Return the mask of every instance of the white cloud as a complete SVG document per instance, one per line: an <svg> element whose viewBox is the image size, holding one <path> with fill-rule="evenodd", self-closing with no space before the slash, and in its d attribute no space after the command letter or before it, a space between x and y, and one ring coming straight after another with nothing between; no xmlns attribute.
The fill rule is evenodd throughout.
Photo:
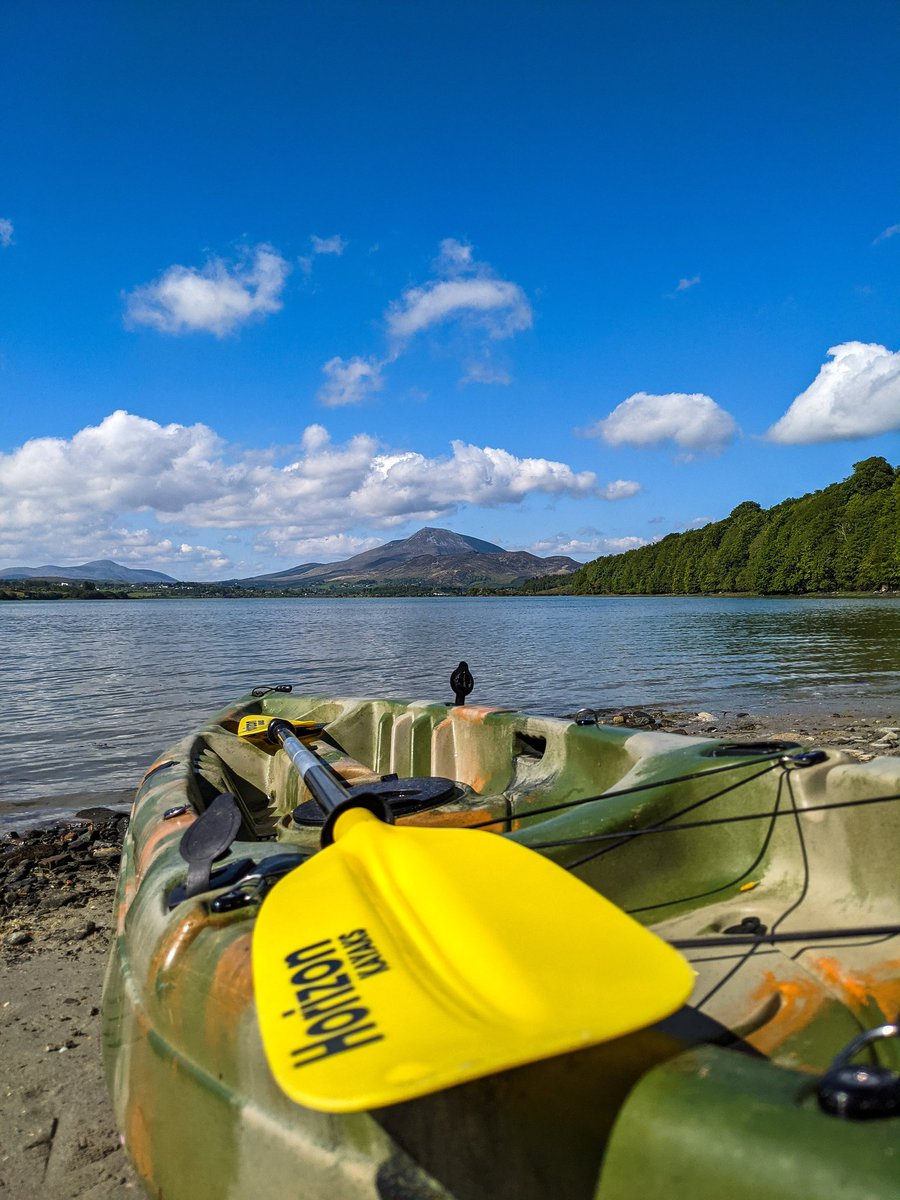
<svg viewBox="0 0 900 1200"><path fill-rule="evenodd" d="M8 218L0 218L0 247L5 248L10 246L13 242L14 225Z"/></svg>
<svg viewBox="0 0 900 1200"><path fill-rule="evenodd" d="M436 274L454 274L471 270L476 268L473 252L473 247L454 238L445 238L440 243L438 256L435 262L434 267Z"/></svg>
<svg viewBox="0 0 900 1200"><path fill-rule="evenodd" d="M524 292L518 284L499 278L488 264L475 261L471 245L449 238L441 242L439 255L434 265L439 278L409 289L389 307L386 317L389 336L402 342L431 327L453 320L460 320L487 333L493 339L508 337L532 325L532 311Z"/></svg>
<svg viewBox="0 0 900 1200"><path fill-rule="evenodd" d="M686 452L704 451L714 453L721 451L736 435L738 428L734 418L707 395L672 393L661 396L638 392L619 404L609 415L585 431L585 436L597 436L613 446L625 444L638 447L647 447L670 441Z"/></svg>
<svg viewBox="0 0 900 1200"><path fill-rule="evenodd" d="M328 255L341 256L346 248L348 242L338 234L326 238L310 235L311 251L309 255L299 256L297 261L305 275L312 273L314 257L318 255Z"/></svg>
<svg viewBox="0 0 900 1200"><path fill-rule="evenodd" d="M502 385L506 386L512 384L512 377L508 372L495 366L488 357L467 362L466 372L459 382L464 385L472 383L483 384Z"/></svg>
<svg viewBox="0 0 900 1200"><path fill-rule="evenodd" d="M873 245L876 245L886 240L888 240L900 233L900 224L894 224L883 230L873 241Z"/></svg>
<svg viewBox="0 0 900 1200"><path fill-rule="evenodd" d="M132 326L146 325L168 334L208 332L222 338L247 321L279 311L282 307L281 294L290 266L271 246L261 243L231 267L219 258L212 258L200 269L176 265L169 267L156 281L136 288L127 295L126 322Z"/></svg>
<svg viewBox="0 0 900 1200"><path fill-rule="evenodd" d="M305 429L291 461L279 466L273 454L230 446L206 425L164 425L120 410L69 438L39 438L0 456L0 560L31 566L38 551L49 556L127 558L131 561L176 562L186 558L209 569L229 558L214 547L231 530L252 530L258 544L278 548L366 527L373 530L415 520L430 521L450 516L466 504L490 508L518 504L535 495L601 498L608 492L620 494L621 483L602 488L592 471L577 472L564 462L515 455L503 449L453 442L447 455L430 457L409 449L389 449L368 434L358 434L342 444L333 444L321 424ZM127 531L139 522L143 528L137 533Z"/></svg>
<svg viewBox="0 0 900 1200"><path fill-rule="evenodd" d="M607 484L601 489L600 494L603 498L612 501L628 498L638 493L641 489L641 485L635 481L625 480L616 480Z"/></svg>
<svg viewBox="0 0 900 1200"><path fill-rule="evenodd" d="M389 310L387 318L389 332L394 338L405 339L433 326L454 318L466 318L474 324L480 324L492 338L504 338L529 327L532 322L531 310L521 288L513 282L489 278L472 278L434 281L419 288L410 288Z"/></svg>
<svg viewBox="0 0 900 1200"><path fill-rule="evenodd" d="M770 441L787 444L814 443L869 437L900 429L900 354L875 343L849 342L830 348L827 353L832 361L825 363L810 386L795 398L785 414L764 435Z"/></svg>
<svg viewBox="0 0 900 1200"><path fill-rule="evenodd" d="M296 562L325 562L340 561L381 544L385 538L375 536L365 537L344 533L315 536L310 536L304 526L286 526L268 533L268 543L260 542L256 549L264 553L271 553L273 549L280 555Z"/></svg>
<svg viewBox="0 0 900 1200"><path fill-rule="evenodd" d="M675 289L676 293L682 292L690 289L698 285L701 281L701 277L699 274L692 277L679 279L678 283Z"/></svg>
<svg viewBox="0 0 900 1200"><path fill-rule="evenodd" d="M318 392L317 397L320 403L327 407L335 407L358 404L370 394L381 390L383 383L381 372L382 364L374 360L356 357L346 361L337 355L323 365L322 370L326 377L326 382Z"/></svg>
<svg viewBox="0 0 900 1200"><path fill-rule="evenodd" d="M564 555L580 560L585 560L604 555L616 554L648 544L647 539L636 536L610 537L595 529L580 529L574 536L561 532L546 537L532 544L529 548L531 552L541 556Z"/></svg>
<svg viewBox="0 0 900 1200"><path fill-rule="evenodd" d="M322 238L315 235L311 236L312 253L315 255L342 255L347 246L347 242L341 235L336 234L329 237Z"/></svg>
<svg viewBox="0 0 900 1200"><path fill-rule="evenodd" d="M388 346L381 358L356 356L348 360L336 356L322 366L328 380L318 394L319 401L328 408L357 403L383 386L382 370L406 353L410 342L416 335L441 325L455 325L466 368L460 383L510 384L510 373L491 364L490 345L494 340L506 338L532 325L532 310L519 284L499 278L489 265L475 260L472 246L452 238L443 239L433 266L435 277L422 285L407 289L398 300L392 301L385 314ZM311 269L311 259L305 259L304 270Z"/></svg>

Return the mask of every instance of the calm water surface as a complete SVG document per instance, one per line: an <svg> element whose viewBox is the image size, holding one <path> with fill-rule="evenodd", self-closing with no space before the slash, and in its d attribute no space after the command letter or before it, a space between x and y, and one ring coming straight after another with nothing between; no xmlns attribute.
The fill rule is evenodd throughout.
<svg viewBox="0 0 900 1200"><path fill-rule="evenodd" d="M472 701L555 715L571 714L580 707L654 707L756 712L847 711L887 715L897 707L900 676L900 604L889 599L803 600L716 598L570 598L134 601L0 603L0 668L7 707L0 770L0 824L48 799L60 807L84 804L73 795L131 788L152 759L208 715L259 683L289 681L298 692L450 700L449 674L460 658L467 658L476 680Z"/></svg>

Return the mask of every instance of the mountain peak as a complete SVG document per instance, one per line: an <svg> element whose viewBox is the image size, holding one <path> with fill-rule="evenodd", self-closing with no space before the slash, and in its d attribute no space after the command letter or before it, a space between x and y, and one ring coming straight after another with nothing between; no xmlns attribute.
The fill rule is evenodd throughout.
<svg viewBox="0 0 900 1200"><path fill-rule="evenodd" d="M407 538L394 540L337 563L325 564L302 564L288 570L240 581L244 583L312 586L334 584L368 583L377 585L452 586L458 590L469 585L494 581L505 584L544 574L565 574L574 572L581 564L564 557L542 559L526 552L508 552L496 544L438 527L423 527Z"/></svg>
<svg viewBox="0 0 900 1200"><path fill-rule="evenodd" d="M438 527L423 527L404 540L388 545L404 548L404 557L422 554L434 554L438 555L474 553L503 553L503 547L471 536L458 534L450 530Z"/></svg>
<svg viewBox="0 0 900 1200"><path fill-rule="evenodd" d="M16 579L39 578L81 581L139 583L173 583L177 582L174 578L164 573L146 569L134 569L125 567L110 560L94 560L78 566L45 565L37 568L27 567L13 567L0 570L0 579Z"/></svg>

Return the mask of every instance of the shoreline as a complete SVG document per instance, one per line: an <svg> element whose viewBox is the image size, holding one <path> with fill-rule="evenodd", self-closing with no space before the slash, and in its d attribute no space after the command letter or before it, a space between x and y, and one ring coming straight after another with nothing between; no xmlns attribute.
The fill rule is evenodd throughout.
<svg viewBox="0 0 900 1200"><path fill-rule="evenodd" d="M31 827L22 809L22 828L0 834L0 989L4 1035L3 1102L0 1110L0 1195L15 1200L119 1200L144 1194L123 1149L105 1087L101 1050L100 1000L111 933L112 912L121 843L128 822L124 811L99 805L81 811L80 818L66 812ZM871 716L855 713L758 715L741 712L719 714L651 708L595 710L600 721L635 729L749 742L780 740L837 749L864 763L881 754L900 758L900 706ZM74 794L86 802L123 796L120 792Z"/></svg>

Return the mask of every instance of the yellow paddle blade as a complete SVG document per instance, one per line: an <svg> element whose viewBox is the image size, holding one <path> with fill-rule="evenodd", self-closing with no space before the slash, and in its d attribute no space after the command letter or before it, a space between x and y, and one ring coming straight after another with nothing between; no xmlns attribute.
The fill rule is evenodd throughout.
<svg viewBox="0 0 900 1200"><path fill-rule="evenodd" d="M258 1018L266 1054L278 1085L295 1101L323 1111L350 1112L396 1103L504 1069L617 1037L662 1019L681 1006L691 991L694 972L677 952L594 891L536 852L482 831L389 826L357 808L338 818L335 842L277 884L261 906L253 938L253 968Z"/></svg>
<svg viewBox="0 0 900 1200"><path fill-rule="evenodd" d="M285 718L278 718L268 715L254 715L241 718L237 729L238 736L269 749L274 753L279 748L278 743L270 743L268 739L268 728L273 720L285 721ZM323 732L324 726L320 723L312 721L287 721L300 739L314 738Z"/></svg>

